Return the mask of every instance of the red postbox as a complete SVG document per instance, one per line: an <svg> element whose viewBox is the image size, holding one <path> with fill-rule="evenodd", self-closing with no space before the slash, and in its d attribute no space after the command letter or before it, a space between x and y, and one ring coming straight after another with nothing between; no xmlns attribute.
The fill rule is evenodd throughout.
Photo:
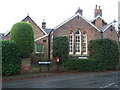
<svg viewBox="0 0 120 90"><path fill-rule="evenodd" d="M60 60L59 56L56 56L56 62L59 63L60 61Z"/></svg>

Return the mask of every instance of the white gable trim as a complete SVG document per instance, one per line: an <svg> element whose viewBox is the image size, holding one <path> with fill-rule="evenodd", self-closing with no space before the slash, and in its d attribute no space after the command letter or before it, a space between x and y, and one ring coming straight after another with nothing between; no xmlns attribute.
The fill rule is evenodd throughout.
<svg viewBox="0 0 120 90"><path fill-rule="evenodd" d="M6 36L10 33L10 30L9 30L3 35Z"/></svg>
<svg viewBox="0 0 120 90"><path fill-rule="evenodd" d="M38 26L35 21L33 21L34 20L30 17L32 16L29 16L36 25L37 25L38 28L40 28L42 32L46 35L48 34L44 31L44 29L43 28ZM5 36L10 33L10 30L9 30L3 35ZM25 18L20 21L21 22L27 17L27 15Z"/></svg>
<svg viewBox="0 0 120 90"><path fill-rule="evenodd" d="M58 29L60 27L68 22L77 16L80 16L82 18L88 23L92 26L97 30L100 32L101 31L90 22L88 20L78 13L79 14L76 14L62 23L55 27L54 30Z"/></svg>
<svg viewBox="0 0 120 90"><path fill-rule="evenodd" d="M97 19L100 18L106 23L108 23L99 15L98 14L95 18L90 21L91 22L92 22Z"/></svg>
<svg viewBox="0 0 120 90"><path fill-rule="evenodd" d="M35 41L37 41L48 36L48 35L49 34L45 35L34 40Z"/></svg>
<svg viewBox="0 0 120 90"><path fill-rule="evenodd" d="M113 27L112 23L106 27L103 31L104 32L112 25ZM115 31L116 31L116 30L115 29Z"/></svg>
<svg viewBox="0 0 120 90"><path fill-rule="evenodd" d="M108 28L107 26L103 31L104 32L111 26L113 26L114 27L112 23L109 25L108 24ZM114 29L117 34L119 35L116 29Z"/></svg>
<svg viewBox="0 0 120 90"><path fill-rule="evenodd" d="M38 28L40 28L42 32L43 32L44 34L47 35L47 33L44 31L44 29L41 27L38 26L38 24L34 21L35 19L33 17L29 15L26 16L25 18L23 18L20 22L22 22L26 17L29 16L31 19L37 25ZM33 18L33 19L32 18ZM34 19L34 20L33 19Z"/></svg>

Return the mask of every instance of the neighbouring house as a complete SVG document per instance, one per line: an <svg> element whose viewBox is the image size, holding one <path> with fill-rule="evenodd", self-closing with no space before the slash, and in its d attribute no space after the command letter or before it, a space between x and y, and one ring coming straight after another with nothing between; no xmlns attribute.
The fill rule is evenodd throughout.
<svg viewBox="0 0 120 90"><path fill-rule="evenodd" d="M3 40L4 38L4 33L0 33L0 40Z"/></svg>
<svg viewBox="0 0 120 90"><path fill-rule="evenodd" d="M46 58L46 60L50 60L52 57L52 47L53 37L60 36L67 36L69 40L69 54L72 56L88 56L89 54L88 48L88 44L90 40L93 40L101 38L105 38L112 39L118 42L118 34L114 27L113 22L109 23L108 23L103 19L102 14L102 9L96 5L94 12L94 19L93 19L90 21L85 18L83 14L83 10L79 8L75 13L76 14L66 20L65 21L54 28L53 29L47 28L46 27L46 23L43 19L42 26L43 27L40 27L32 20L30 16L25 17L22 21L26 22L31 23L34 29L35 46L35 50L34 53L44 53L44 55ZM10 32L8 32L4 35L4 39L9 40L10 38Z"/></svg>

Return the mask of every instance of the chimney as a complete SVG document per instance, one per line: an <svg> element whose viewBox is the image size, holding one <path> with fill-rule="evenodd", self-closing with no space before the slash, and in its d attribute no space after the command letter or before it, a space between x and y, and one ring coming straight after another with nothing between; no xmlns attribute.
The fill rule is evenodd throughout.
<svg viewBox="0 0 120 90"><path fill-rule="evenodd" d="M97 4L95 7L94 16L95 17L99 15L102 17L102 10L100 9L100 5L98 9L97 6Z"/></svg>
<svg viewBox="0 0 120 90"><path fill-rule="evenodd" d="M80 10L80 6L77 11L76 10L75 14L79 14L78 13L82 15L83 10L81 8Z"/></svg>
<svg viewBox="0 0 120 90"><path fill-rule="evenodd" d="M46 27L46 23L44 19L43 18L42 27L44 30Z"/></svg>

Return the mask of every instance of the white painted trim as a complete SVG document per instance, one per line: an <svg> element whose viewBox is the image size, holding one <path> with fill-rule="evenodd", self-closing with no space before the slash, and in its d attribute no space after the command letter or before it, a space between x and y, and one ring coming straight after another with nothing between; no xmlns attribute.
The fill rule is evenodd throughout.
<svg viewBox="0 0 120 90"><path fill-rule="evenodd" d="M113 27L112 23L106 27L103 31L104 32L112 25Z"/></svg>
<svg viewBox="0 0 120 90"><path fill-rule="evenodd" d="M34 21L35 19L34 20L32 19L33 17L29 15L29 17L30 17L37 26L38 27L40 28L45 35L47 35L47 34L42 27L38 26L38 24ZM21 23L28 15L20 21ZM32 18L31 18L31 17L32 17Z"/></svg>
<svg viewBox="0 0 120 90"><path fill-rule="evenodd" d="M42 27L39 27L36 22L32 19L30 15L28 16L34 21L32 22L36 23L37 27L41 29L42 33L43 32L46 36L47 34ZM3 35L5 36L10 33L10 30L9 30ZM27 16L20 21L21 23Z"/></svg>
<svg viewBox="0 0 120 90"><path fill-rule="evenodd" d="M91 22L92 22L97 19L100 18L106 23L107 23L106 20L105 20L99 15L98 14L95 18L90 21Z"/></svg>
<svg viewBox="0 0 120 90"><path fill-rule="evenodd" d="M36 43L34 43L35 47L35 52L36 54L45 53L43 52L37 52Z"/></svg>
<svg viewBox="0 0 120 90"><path fill-rule="evenodd" d="M88 45L87 41L87 37L88 39L87 35L88 36L86 32L86 52L83 52L83 54L87 54L88 52L88 46L87 43Z"/></svg>
<svg viewBox="0 0 120 90"><path fill-rule="evenodd" d="M80 55L81 53L81 49L80 52L76 52L76 55Z"/></svg>
<svg viewBox="0 0 120 90"><path fill-rule="evenodd" d="M69 52L69 55L73 55L73 52Z"/></svg>
<svg viewBox="0 0 120 90"><path fill-rule="evenodd" d="M45 35L43 36L38 38L33 41L37 41L48 36L49 35Z"/></svg>
<svg viewBox="0 0 120 90"><path fill-rule="evenodd" d="M10 30L9 30L3 35L6 36L10 33Z"/></svg>
<svg viewBox="0 0 120 90"><path fill-rule="evenodd" d="M84 17L78 13L79 14L76 14L65 21L54 28L55 31L57 29L68 22L77 16L80 16L82 18L88 23L100 32L100 30L90 22Z"/></svg>
<svg viewBox="0 0 120 90"><path fill-rule="evenodd" d="M80 30L78 28L77 31L78 29L80 33L81 34L77 35L76 34L75 32L75 53L76 55L81 54L81 48L82 44L81 46L82 42L82 35L81 37L82 34ZM80 48L80 52L76 52L76 36L81 36L80 37L80 44L79 42L80 46L79 45Z"/></svg>
<svg viewBox="0 0 120 90"><path fill-rule="evenodd" d="M73 55L74 53L74 33L72 31L72 45L73 49L72 47L72 52L69 52L70 55ZM71 36L70 33L69 36Z"/></svg>

